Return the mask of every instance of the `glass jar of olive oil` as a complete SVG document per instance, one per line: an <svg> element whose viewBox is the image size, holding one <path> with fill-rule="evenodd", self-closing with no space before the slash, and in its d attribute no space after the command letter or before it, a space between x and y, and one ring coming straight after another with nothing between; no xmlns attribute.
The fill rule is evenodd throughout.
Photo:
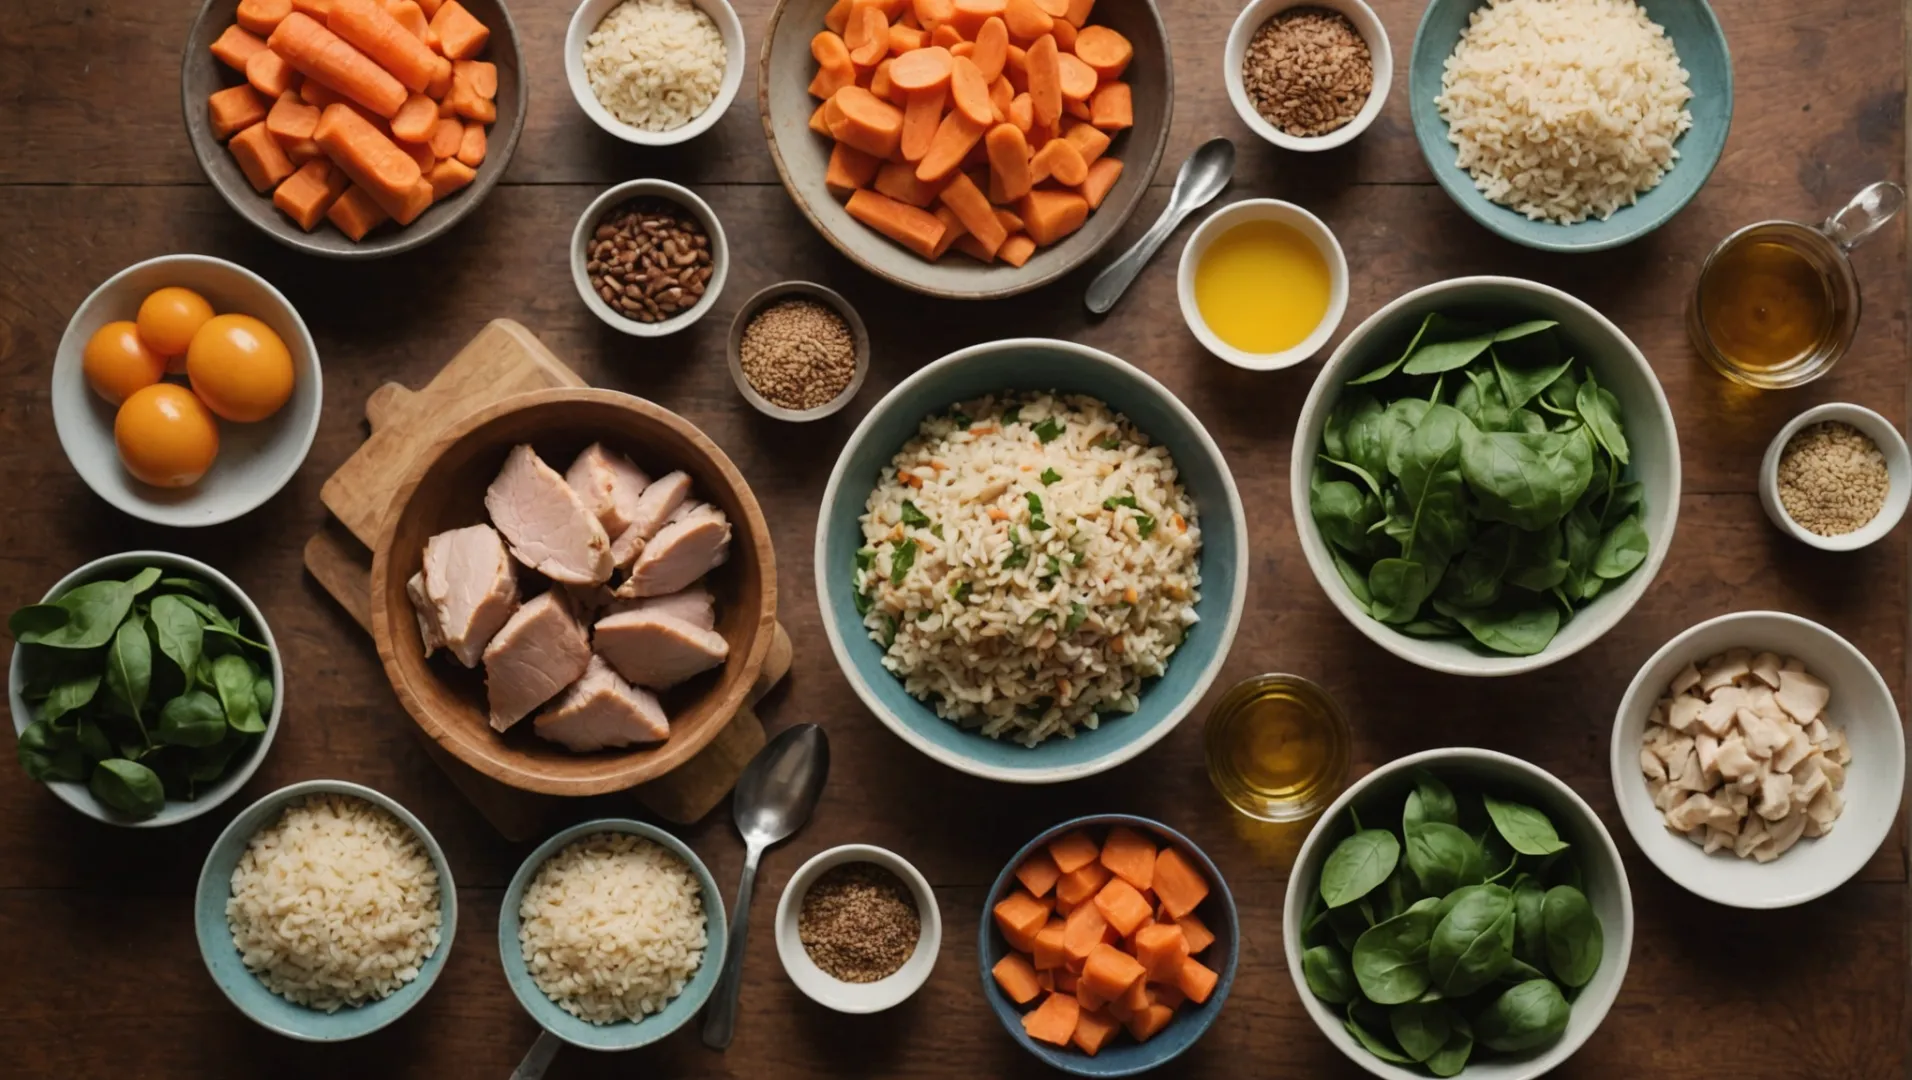
<svg viewBox="0 0 1912 1080"><path fill-rule="evenodd" d="M1904 204L1905 192L1886 181L1867 188L1818 228L1789 221L1761 221L1731 234L1706 258L1688 314L1689 335L1704 358L1726 378L1761 390L1798 386L1821 376L1842 358L1854 339L1860 315L1860 287L1847 253L1897 214Z"/></svg>
<svg viewBox="0 0 1912 1080"><path fill-rule="evenodd" d="M1226 692L1209 716L1204 729L1204 753L1211 782L1230 804L1247 816L1270 822L1299 821L1319 812L1341 791L1350 763L1351 735L1345 715L1327 693L1311 681L1294 675L1268 674L1245 680Z"/></svg>

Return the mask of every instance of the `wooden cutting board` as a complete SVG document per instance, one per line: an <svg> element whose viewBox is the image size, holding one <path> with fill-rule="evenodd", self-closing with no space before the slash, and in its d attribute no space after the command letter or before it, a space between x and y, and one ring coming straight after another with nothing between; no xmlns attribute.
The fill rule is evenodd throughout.
<svg viewBox="0 0 1912 1080"><path fill-rule="evenodd" d="M583 387L588 385L521 324L499 319L489 324L420 391L385 383L368 398L365 411L372 433L363 446L324 483L321 498L333 516L307 543L303 560L308 570L369 635L371 550L398 485L409 473L415 459L447 428L480 409L517 394L555 387ZM685 825L703 817L727 796L747 763L767 741L761 723L748 704L700 755L663 777L631 791L654 814ZM411 724L430 755L465 796L508 840L536 840L558 826L575 805L571 800L514 790L469 768ZM750 705L782 680L791 666L792 647L786 631L779 625Z"/></svg>

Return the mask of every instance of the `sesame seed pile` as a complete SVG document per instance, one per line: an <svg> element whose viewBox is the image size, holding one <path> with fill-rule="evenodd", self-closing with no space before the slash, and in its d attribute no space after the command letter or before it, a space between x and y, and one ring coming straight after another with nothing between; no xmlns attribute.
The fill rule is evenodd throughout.
<svg viewBox="0 0 1912 1080"><path fill-rule="evenodd" d="M740 344L740 362L746 379L757 392L774 405L796 411L818 408L836 399L851 383L856 367L855 339L845 320L827 305L808 299L787 299L767 306L748 322Z"/></svg>
<svg viewBox="0 0 1912 1080"><path fill-rule="evenodd" d="M914 953L921 931L919 913L909 889L888 869L869 863L844 863L823 873L804 896L798 920L799 938L809 956L824 972L839 981L862 984L877 982L899 971Z"/></svg>
<svg viewBox="0 0 1912 1080"><path fill-rule="evenodd" d="M1884 458L1874 442L1851 425L1835 421L1811 425L1799 431L1785 446L1778 469L1779 497L1785 512L1802 527L1816 535L1832 537L1854 532L1873 520L1884 506L1890 482Z"/></svg>
<svg viewBox="0 0 1912 1080"><path fill-rule="evenodd" d="M1294 137L1315 137L1328 134L1350 123L1365 105L1373 89L1372 55L1369 46L1345 15L1320 8L1302 7L1283 11L1262 25L1246 50L1243 71L1244 87L1257 112L1273 126Z"/></svg>

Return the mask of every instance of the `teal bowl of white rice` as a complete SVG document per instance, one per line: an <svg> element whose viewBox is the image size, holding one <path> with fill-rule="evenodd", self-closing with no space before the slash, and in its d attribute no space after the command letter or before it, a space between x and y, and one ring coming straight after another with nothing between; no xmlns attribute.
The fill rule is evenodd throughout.
<svg viewBox="0 0 1912 1080"><path fill-rule="evenodd" d="M1108 770L1144 752L1184 719L1215 681L1237 631L1247 589L1247 524L1236 485L1218 446L1190 410L1150 375L1109 354L1061 340L1019 339L974 346L928 365L896 387L868 414L846 444L826 489L815 549L816 577L825 630L842 670L867 707L903 740L944 765L991 780L1031 784L1064 782Z"/></svg>

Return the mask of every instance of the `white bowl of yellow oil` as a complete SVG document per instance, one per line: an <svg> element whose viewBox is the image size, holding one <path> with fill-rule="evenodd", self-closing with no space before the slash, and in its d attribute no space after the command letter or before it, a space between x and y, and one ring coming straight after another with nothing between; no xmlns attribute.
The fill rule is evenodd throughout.
<svg viewBox="0 0 1912 1080"><path fill-rule="evenodd" d="M1302 208L1282 200L1239 201L1216 212L1196 230L1185 246L1179 267L1179 299L1185 322L1207 350L1228 363L1250 370L1269 371L1293 367L1320 352L1341 322L1347 304L1348 272L1345 256L1334 235L1321 220Z"/></svg>
<svg viewBox="0 0 1912 1080"><path fill-rule="evenodd" d="M1269 673L1242 681L1226 692L1210 714L1204 729L1204 756L1212 784L1233 807L1249 817L1272 822L1300 821L1317 813L1339 795L1349 770L1352 737L1345 715L1325 690L1302 676Z"/></svg>

